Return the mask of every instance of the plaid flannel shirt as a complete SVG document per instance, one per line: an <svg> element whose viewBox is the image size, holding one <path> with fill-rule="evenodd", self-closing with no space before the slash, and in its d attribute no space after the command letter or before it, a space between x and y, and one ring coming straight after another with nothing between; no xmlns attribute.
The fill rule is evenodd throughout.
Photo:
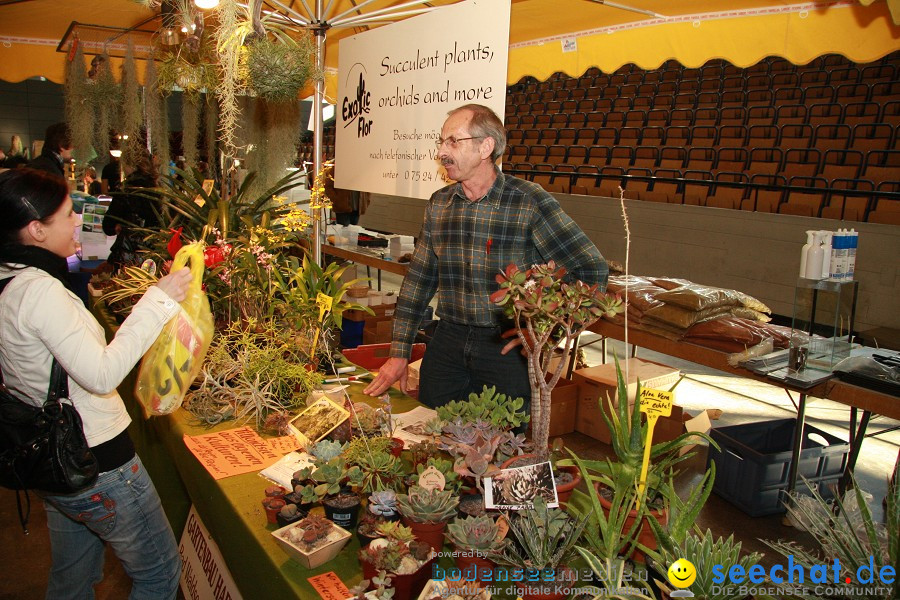
<svg viewBox="0 0 900 600"><path fill-rule="evenodd" d="M399 295L395 315L391 356L407 358L426 309L434 294L438 294L438 313L441 318L457 324L477 326L496 326L504 321L502 309L490 302L489 296L500 287L494 277L511 262L525 268L552 260L567 269L569 277L605 287L608 275L608 266L598 250L581 229L561 208L556 199L536 184L498 172L497 179L485 197L478 201L468 201L459 183L442 188L433 194L426 207L424 221L408 271Z"/></svg>

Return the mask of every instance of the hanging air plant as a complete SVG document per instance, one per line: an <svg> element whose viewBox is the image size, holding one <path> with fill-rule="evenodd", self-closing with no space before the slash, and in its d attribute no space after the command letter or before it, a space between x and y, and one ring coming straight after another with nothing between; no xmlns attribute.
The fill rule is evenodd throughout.
<svg viewBox="0 0 900 600"><path fill-rule="evenodd" d="M92 159L101 164L107 164L110 146L110 130L116 127L115 121L119 112L121 89L114 76L108 54L95 56L92 62L92 67L88 74L88 83L86 90L91 103L96 120L93 145L97 153Z"/></svg>
<svg viewBox="0 0 900 600"><path fill-rule="evenodd" d="M146 75L146 91L145 98L146 124L151 145L151 151L159 160L161 165L168 166L170 155L168 137L168 125L167 104L164 97L160 92L155 60L148 60Z"/></svg>
<svg viewBox="0 0 900 600"><path fill-rule="evenodd" d="M84 58L82 47L78 44L74 56L66 65L66 78L64 90L65 102L65 115L74 149L75 159L79 162L86 162L92 158L92 142L94 125L93 114L86 91L87 81Z"/></svg>
<svg viewBox="0 0 900 600"><path fill-rule="evenodd" d="M182 140L184 161L186 169L192 169L197 167L198 157L198 145L200 129L199 119L202 99L199 94L193 93L182 93Z"/></svg>
<svg viewBox="0 0 900 600"><path fill-rule="evenodd" d="M306 34L298 42L285 35L280 35L274 40L267 37L255 40L247 45L246 62L247 86L257 96L271 102L287 102L297 100L298 94L316 73L314 44L310 35Z"/></svg>
<svg viewBox="0 0 900 600"><path fill-rule="evenodd" d="M139 153L141 144L141 130L143 123L143 111L140 85L137 78L137 71L133 43L129 42L122 70L122 109L121 113L122 153L121 162L126 165L133 165ZM108 155L100 155L104 162L109 160Z"/></svg>
<svg viewBox="0 0 900 600"><path fill-rule="evenodd" d="M253 183L255 191L261 193L285 175L285 169L293 166L296 155L296 148L300 127L300 102L273 102L257 97L250 102L251 109L245 114L251 115L243 120L252 146L252 151L248 151L247 169L257 172L257 177Z"/></svg>

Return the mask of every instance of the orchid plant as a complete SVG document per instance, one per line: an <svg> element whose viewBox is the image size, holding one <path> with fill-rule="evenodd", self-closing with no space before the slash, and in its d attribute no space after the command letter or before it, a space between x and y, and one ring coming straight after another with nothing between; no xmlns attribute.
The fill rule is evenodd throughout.
<svg viewBox="0 0 900 600"><path fill-rule="evenodd" d="M564 367L579 335L604 315L612 316L624 311L624 303L618 295L606 294L597 284L590 285L578 280L571 282L564 280L567 270L551 261L523 271L516 264L511 264L495 278L501 287L491 295L491 301L504 309L506 315L513 319L516 335L528 360L529 376L532 391L531 408L532 438L536 452L543 460L549 457L549 433L552 390L560 379ZM551 372L551 360L557 355L560 359Z"/></svg>

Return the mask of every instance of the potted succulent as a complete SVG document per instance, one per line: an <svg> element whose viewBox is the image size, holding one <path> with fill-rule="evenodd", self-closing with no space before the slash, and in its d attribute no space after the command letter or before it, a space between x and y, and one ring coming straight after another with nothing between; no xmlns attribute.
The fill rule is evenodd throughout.
<svg viewBox="0 0 900 600"><path fill-rule="evenodd" d="M639 486L648 427L638 409L629 406L628 396L623 374L616 360L618 404L614 404L608 399L609 415L604 412L603 416L611 433L611 444L617 460L587 460L581 462L599 496L600 503L608 510L611 504L608 497L617 486ZM645 548L655 549L655 538L647 518L653 518L664 525L667 518L664 502L665 484L677 465L693 456L695 451L681 451L703 439L718 448L717 443L707 435L699 432L687 432L670 441L652 444L645 485L642 493L637 500L638 505L648 505L642 517L635 512L630 517L643 522L639 538ZM634 550L633 558L638 561L643 561L643 550L639 548ZM638 381L635 397L640 397L641 385Z"/></svg>
<svg viewBox="0 0 900 600"><path fill-rule="evenodd" d="M337 555L350 538L350 533L321 516L311 515L296 523L276 530L272 534L281 547L293 558L307 569L313 569L329 561Z"/></svg>
<svg viewBox="0 0 900 600"><path fill-rule="evenodd" d="M392 454L383 450L373 449L369 452L360 454L356 459L356 465L362 472L360 491L364 493L372 493L387 490L395 491L402 488L404 473L402 461Z"/></svg>
<svg viewBox="0 0 900 600"><path fill-rule="evenodd" d="M565 566L575 553L575 547L586 524L586 519L575 520L560 509L548 508L545 500L539 496L534 499L532 509L519 511L514 514L504 514L508 522L511 542L498 552L491 552L488 556L499 565L521 570L524 576L517 584L518 595L526 600L539 598L560 600L567 597L569 588L573 587L573 573Z"/></svg>
<svg viewBox="0 0 900 600"><path fill-rule="evenodd" d="M295 504L284 504L276 516L276 520L279 527L284 527L294 523L306 517L308 513Z"/></svg>
<svg viewBox="0 0 900 600"><path fill-rule="evenodd" d="M502 552L508 542L500 537L500 529L494 518L485 514L480 516L471 516L464 518L456 518L447 525L446 538L453 544L457 551L455 558L456 565L462 571L463 579L474 581L493 581L491 574L496 564L488 556L494 553Z"/></svg>
<svg viewBox="0 0 900 600"><path fill-rule="evenodd" d="M512 318L518 340L527 359L532 393L531 400L532 442L540 460L546 460L549 455L549 433L552 390L560 379L563 368L579 335L605 314L615 314L624 310L621 298L604 293L597 284L590 286L581 281L565 282L566 270L551 261L546 264L536 265L524 271L512 263L496 277L500 288L491 295L491 301L503 308L506 315ZM558 364L551 371L551 360L559 356Z"/></svg>
<svg viewBox="0 0 900 600"><path fill-rule="evenodd" d="M491 600L492 595L489 589L482 588L479 582L475 581L469 581L464 579L455 579L429 580L427 584L419 596L418 600Z"/></svg>
<svg viewBox="0 0 900 600"><path fill-rule="evenodd" d="M459 499L450 489L427 489L417 485L412 485L409 489L407 494L399 494L397 498L398 506L404 523L411 528L417 539L428 542L434 550L439 551L443 545L443 537L447 522L456 516Z"/></svg>
<svg viewBox="0 0 900 600"><path fill-rule="evenodd" d="M359 551L358 555L363 571L363 578L375 584L372 580L384 571L391 579L390 584L394 591L394 599L399 600L413 598L422 590L430 577L431 565L435 559L435 553L429 544L416 540L411 529L396 522L388 522L379 526L378 531L382 537L374 540L367 546Z"/></svg>
<svg viewBox="0 0 900 600"><path fill-rule="evenodd" d="M356 526L361 499L359 495L354 489L361 487L363 474L357 465L350 466L341 454L326 460L322 459L332 454L330 452L321 458L316 458L313 465L300 470L296 473L297 479L307 482L299 491L303 505L319 502L324 506L327 517L342 527L352 527Z"/></svg>

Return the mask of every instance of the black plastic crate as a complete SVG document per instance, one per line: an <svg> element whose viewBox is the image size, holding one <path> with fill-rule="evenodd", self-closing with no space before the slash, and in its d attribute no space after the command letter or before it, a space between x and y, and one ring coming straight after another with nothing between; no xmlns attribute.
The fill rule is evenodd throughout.
<svg viewBox="0 0 900 600"><path fill-rule="evenodd" d="M719 445L721 450L709 447L708 462L716 461L716 478L713 490L752 517L763 516L785 512L781 494L787 489L796 419L780 419L711 429L710 435ZM849 443L806 423L800 454L795 491L809 493L802 477L817 486L820 494L827 499L833 496L830 484L835 483L843 473L849 451Z"/></svg>

